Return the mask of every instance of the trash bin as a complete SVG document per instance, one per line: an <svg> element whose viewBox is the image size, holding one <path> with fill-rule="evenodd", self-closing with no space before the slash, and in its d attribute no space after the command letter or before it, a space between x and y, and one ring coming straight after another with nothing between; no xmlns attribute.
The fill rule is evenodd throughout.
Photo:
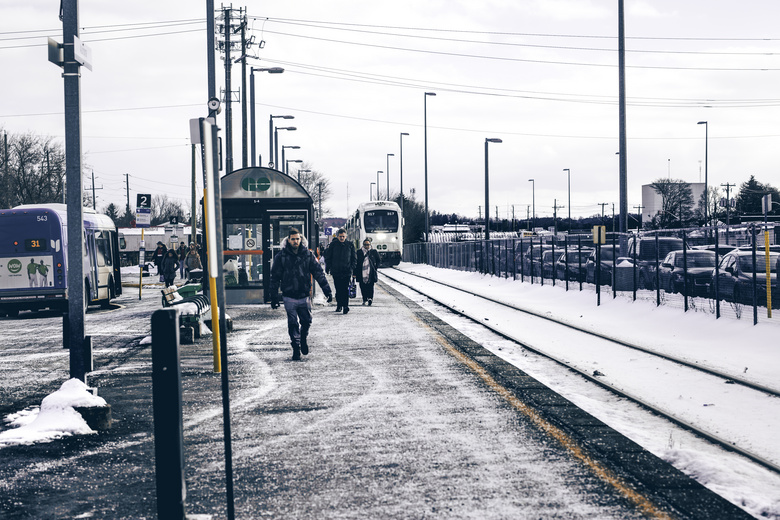
<svg viewBox="0 0 780 520"><path fill-rule="evenodd" d="M178 292L181 297L185 298L193 296L202 289L200 282L193 284L186 284L178 288Z"/></svg>

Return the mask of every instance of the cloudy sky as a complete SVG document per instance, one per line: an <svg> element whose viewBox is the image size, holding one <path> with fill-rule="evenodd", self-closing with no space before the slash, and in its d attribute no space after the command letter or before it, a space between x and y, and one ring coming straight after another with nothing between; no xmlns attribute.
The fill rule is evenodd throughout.
<svg viewBox="0 0 780 520"><path fill-rule="evenodd" d="M342 216L369 197L370 185L389 164L391 194L399 189L400 133L411 134L403 139L403 191L424 198L424 92L438 94L427 98L429 203L431 210L476 216L484 202L484 138L501 138L503 143L490 145L490 213L524 218L532 200L532 177L538 216L551 215L554 203L567 206L567 167L571 170L571 212L574 217L600 213L599 203L618 204L618 125L617 0L450 0L371 2L352 0L267 0L246 3L251 33L259 44L250 49L253 67L285 67L284 74L255 73L258 153L268 162L268 115L294 115L294 121L274 120L280 126L296 126L296 132L280 132L280 144L301 147L287 150L286 159L300 159L329 178L335 193L327 205L333 216ZM669 175L691 182L704 181L705 127L696 122L709 121L709 185L740 184L751 175L778 187L780 54L779 3L768 0L734 3L723 0L655 1L626 0L628 173L630 210L641 203L641 185ZM205 115L207 102L205 1L113 2L82 0L80 6L81 37L93 53L93 71L82 70L83 149L85 154L85 186L90 186L93 170L99 209L111 202L124 206L128 179L132 206L137 193L165 194L189 204L191 160L188 120ZM46 38L63 39L57 0L2 0L0 31L0 127L11 133L31 132L64 140L63 84L59 69L47 61ZM241 118L238 104L234 106L234 165L241 167ZM233 91L240 89L240 65L233 66ZM224 86L224 62L218 58L218 89ZM387 175L380 174L380 190L384 194Z"/></svg>

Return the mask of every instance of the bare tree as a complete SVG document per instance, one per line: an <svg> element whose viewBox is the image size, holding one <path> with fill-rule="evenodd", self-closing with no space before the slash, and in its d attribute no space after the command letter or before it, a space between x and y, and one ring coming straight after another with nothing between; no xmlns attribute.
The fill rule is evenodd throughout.
<svg viewBox="0 0 780 520"><path fill-rule="evenodd" d="M168 222L172 216L181 217L185 214L182 203L176 200L171 199L165 194L160 195L152 195L151 206L152 213L151 216L151 225L153 226L167 222Z"/></svg>
<svg viewBox="0 0 780 520"><path fill-rule="evenodd" d="M2 161L2 182L0 182L0 207L11 207L22 204L32 204L62 202L64 190L64 169L65 156L63 147L54 141L52 137L43 137L30 133L25 134L7 134L7 150L4 139L0 157Z"/></svg>
<svg viewBox="0 0 780 520"><path fill-rule="evenodd" d="M660 211L653 218L650 224L650 228L660 228L664 229L674 227L684 227L690 223L693 217L693 199L692 190L690 184L682 180L674 179L665 179L661 178L651 183L651 187L662 197L662 206Z"/></svg>
<svg viewBox="0 0 780 520"><path fill-rule="evenodd" d="M322 173L312 168L309 163L302 163L302 170L310 170L309 172L301 171L300 176L300 183L313 199L315 208L318 212L321 206L323 215L322 216L331 214L331 209L326 207L325 203L332 194L330 180Z"/></svg>

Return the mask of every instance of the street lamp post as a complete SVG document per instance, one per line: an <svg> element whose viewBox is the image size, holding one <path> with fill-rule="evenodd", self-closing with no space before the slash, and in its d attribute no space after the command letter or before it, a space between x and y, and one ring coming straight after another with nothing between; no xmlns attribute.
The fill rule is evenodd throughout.
<svg viewBox="0 0 780 520"><path fill-rule="evenodd" d="M387 168L386 173L386 200L390 201L389 196L389 157L394 155L393 153L389 153L387 154L386 163Z"/></svg>
<svg viewBox="0 0 780 520"><path fill-rule="evenodd" d="M424 95L424 181L425 203L425 241L429 241L429 222L428 199L428 179L427 134L427 96L436 96L436 93L432 92L425 92Z"/></svg>
<svg viewBox="0 0 780 520"><path fill-rule="evenodd" d="M370 185L370 201L374 200L373 199L373 189L372 187L377 184L373 182L371 182Z"/></svg>
<svg viewBox="0 0 780 520"><path fill-rule="evenodd" d="M374 200L380 200L380 180L379 175L384 172L382 171L377 171L376 193L376 199Z"/></svg>
<svg viewBox="0 0 780 520"><path fill-rule="evenodd" d="M274 136L275 136L273 124L273 119L277 118L284 119L294 119L294 116L290 115L282 115L278 116L270 115L269 120L269 153L268 157L269 167L271 167L279 169L279 163L275 162L274 155Z"/></svg>
<svg viewBox="0 0 780 520"><path fill-rule="evenodd" d="M294 159L296 160L287 160L285 163L285 173L288 177L289 175L289 164L290 162L297 163L302 163L303 161L299 159Z"/></svg>
<svg viewBox="0 0 780 520"><path fill-rule="evenodd" d="M571 199L570 194L571 196L570 181L570 169L567 168L562 170L567 172L568 195L568 211L569 231L569 235L571 232L572 227L571 214Z"/></svg>
<svg viewBox="0 0 780 520"><path fill-rule="evenodd" d="M282 148L282 162L281 164L285 165L285 173L289 175L289 174L286 168L285 155L285 149L289 148L290 149L300 149L300 146L292 145L283 145Z"/></svg>
<svg viewBox="0 0 780 520"><path fill-rule="evenodd" d="M527 181L532 182L532 230L535 229L535 181L534 179L530 179Z"/></svg>
<svg viewBox="0 0 780 520"><path fill-rule="evenodd" d="M401 210L402 216L404 213L404 204L403 181L403 136L408 136L408 133L402 132L400 135L400 154L399 158L400 174L400 188L401 206Z"/></svg>
<svg viewBox="0 0 780 520"><path fill-rule="evenodd" d="M284 69L280 67L262 68L250 67L250 112L251 116L250 120L251 132L251 153L252 157L251 162L252 167L256 166L255 160L257 156L256 151L255 105L255 87L254 72L266 72L273 74L283 73Z"/></svg>
<svg viewBox="0 0 780 520"><path fill-rule="evenodd" d="M704 192L705 196L704 213L704 221L705 227L709 225L708 214L709 197L708 188L708 121L701 121L696 124L702 125L701 124L705 125L705 187Z"/></svg>
<svg viewBox="0 0 780 520"><path fill-rule="evenodd" d="M278 147L278 130L296 131L298 129L295 127L276 127L273 134L274 140L274 156L273 154L275 164L277 169L283 172L284 165L279 163L278 158L279 160Z"/></svg>
<svg viewBox="0 0 780 520"><path fill-rule="evenodd" d="M489 174L489 170L488 149L489 143L500 143L503 141L498 138L486 138L484 146L485 160L485 240L489 239Z"/></svg>

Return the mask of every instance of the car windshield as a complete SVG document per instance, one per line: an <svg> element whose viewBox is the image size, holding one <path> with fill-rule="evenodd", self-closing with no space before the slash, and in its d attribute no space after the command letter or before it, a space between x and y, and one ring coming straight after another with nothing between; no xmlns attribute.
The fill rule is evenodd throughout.
<svg viewBox="0 0 780 520"><path fill-rule="evenodd" d="M715 267L715 256L714 252L696 252L688 251L686 255L687 257L687 263L689 268L700 268ZM677 253L681 256L683 255Z"/></svg>
<svg viewBox="0 0 780 520"><path fill-rule="evenodd" d="M571 251L567 253L567 258L568 262L573 263L581 262L585 263L589 257L592 252L588 250L583 251Z"/></svg>
<svg viewBox="0 0 780 520"><path fill-rule="evenodd" d="M744 273L753 273L753 266L752 255L739 255L739 269ZM761 254L757 254L756 259L756 274L766 273L765 257L762 250ZM770 251L770 273L776 273L776 265L778 257L780 253Z"/></svg>

